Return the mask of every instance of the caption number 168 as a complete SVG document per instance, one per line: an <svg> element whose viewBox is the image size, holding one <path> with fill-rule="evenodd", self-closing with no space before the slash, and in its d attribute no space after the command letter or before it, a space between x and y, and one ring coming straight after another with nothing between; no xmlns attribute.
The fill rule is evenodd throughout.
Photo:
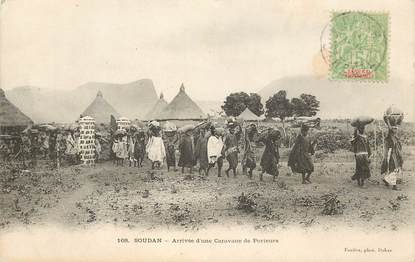
<svg viewBox="0 0 415 262"><path fill-rule="evenodd" d="M120 243L128 243L129 242L128 238L117 238L117 242Z"/></svg>

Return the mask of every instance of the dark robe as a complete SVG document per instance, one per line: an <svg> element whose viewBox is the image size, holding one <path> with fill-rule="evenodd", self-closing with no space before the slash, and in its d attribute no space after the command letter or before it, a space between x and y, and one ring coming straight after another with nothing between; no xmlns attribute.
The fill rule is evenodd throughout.
<svg viewBox="0 0 415 262"><path fill-rule="evenodd" d="M400 142L398 138L394 135L389 133L385 140L385 151L384 156L381 167L381 174L387 173L388 172L392 172L396 169L398 168L402 168L403 164L402 151L402 147ZM389 160L389 166L388 163L388 152L390 148L391 150L391 154Z"/></svg>
<svg viewBox="0 0 415 262"><path fill-rule="evenodd" d="M205 135L205 136L199 138L196 143L195 150L195 162L198 161L199 161L199 167L202 169L207 169L209 165L209 162L207 150L207 146L208 140L210 136L209 135Z"/></svg>
<svg viewBox="0 0 415 262"><path fill-rule="evenodd" d="M260 166L261 164L262 170L271 175L276 176L278 175L278 165L280 156L279 155L279 151L277 142L273 139L267 138L265 141L265 149L262 156Z"/></svg>
<svg viewBox="0 0 415 262"><path fill-rule="evenodd" d="M252 147L251 141L249 133L250 130L246 129L245 133L244 146L244 153L242 161L244 168L248 168L253 169L256 167L256 157Z"/></svg>
<svg viewBox="0 0 415 262"><path fill-rule="evenodd" d="M352 149L355 154L356 166L355 173L352 177L352 180L359 179L366 179L370 177L371 176L370 171L370 163L369 158L371 154L371 152L368 140L365 136L358 134L357 133L352 141L351 140L352 145Z"/></svg>
<svg viewBox="0 0 415 262"><path fill-rule="evenodd" d="M175 143L177 142L177 137L174 133L174 135L170 135L165 137L164 141L166 150L166 158L167 166L169 167L173 166L174 168L176 165L176 159L175 155L176 149Z"/></svg>
<svg viewBox="0 0 415 262"><path fill-rule="evenodd" d="M288 164L291 168L293 172L298 173L312 173L314 170L313 160L312 162L311 154L314 154L314 150L308 137L304 137L301 133L297 137L293 147L289 155Z"/></svg>
<svg viewBox="0 0 415 262"><path fill-rule="evenodd" d="M142 133L138 135L137 136L137 140L135 141L134 148L134 156L136 160L143 160L145 155L145 151L146 147L145 142L145 135L146 134Z"/></svg>
<svg viewBox="0 0 415 262"><path fill-rule="evenodd" d="M238 162L238 141L236 135L230 133L225 136L223 151L226 158L229 163L229 167L232 169L237 168Z"/></svg>
<svg viewBox="0 0 415 262"><path fill-rule="evenodd" d="M184 133L186 134L183 134L180 141L179 148L180 155L178 165L180 167L193 167L194 165L194 153L193 138L191 135Z"/></svg>

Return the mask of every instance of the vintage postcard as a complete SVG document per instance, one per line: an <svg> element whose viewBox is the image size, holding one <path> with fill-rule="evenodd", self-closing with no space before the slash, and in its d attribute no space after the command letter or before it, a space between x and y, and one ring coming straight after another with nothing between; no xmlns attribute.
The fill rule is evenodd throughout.
<svg viewBox="0 0 415 262"><path fill-rule="evenodd" d="M0 0L0 262L19 261L363 261L415 261L415 2L411 0L394 1L222 0L169 1L165 0Z"/></svg>

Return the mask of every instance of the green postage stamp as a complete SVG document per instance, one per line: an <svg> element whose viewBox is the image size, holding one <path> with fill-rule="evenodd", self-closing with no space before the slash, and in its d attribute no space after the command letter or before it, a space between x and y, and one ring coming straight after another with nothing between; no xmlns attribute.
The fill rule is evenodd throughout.
<svg viewBox="0 0 415 262"><path fill-rule="evenodd" d="M331 22L330 63L330 79L335 80L376 81L388 81L389 47L389 13L378 13L351 11L350 12L333 12Z"/></svg>

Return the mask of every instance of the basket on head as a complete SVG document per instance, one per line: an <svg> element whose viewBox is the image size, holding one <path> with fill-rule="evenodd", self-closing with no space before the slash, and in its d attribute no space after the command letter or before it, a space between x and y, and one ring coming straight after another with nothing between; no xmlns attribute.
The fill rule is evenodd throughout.
<svg viewBox="0 0 415 262"><path fill-rule="evenodd" d="M163 126L163 130L166 132L170 132L177 131L177 128L175 124L171 122L167 121Z"/></svg>
<svg viewBox="0 0 415 262"><path fill-rule="evenodd" d="M364 126L373 122L374 120L374 118L367 116L361 116L354 118L351 122L351 126L355 127Z"/></svg>
<svg viewBox="0 0 415 262"><path fill-rule="evenodd" d="M217 134L220 136L224 136L226 132L227 131L223 128L215 128L216 135Z"/></svg>
<svg viewBox="0 0 415 262"><path fill-rule="evenodd" d="M388 108L385 112L383 118L386 124L390 124L392 126L396 126L401 125L402 121L403 121L404 115L402 111L393 105L389 107Z"/></svg>

